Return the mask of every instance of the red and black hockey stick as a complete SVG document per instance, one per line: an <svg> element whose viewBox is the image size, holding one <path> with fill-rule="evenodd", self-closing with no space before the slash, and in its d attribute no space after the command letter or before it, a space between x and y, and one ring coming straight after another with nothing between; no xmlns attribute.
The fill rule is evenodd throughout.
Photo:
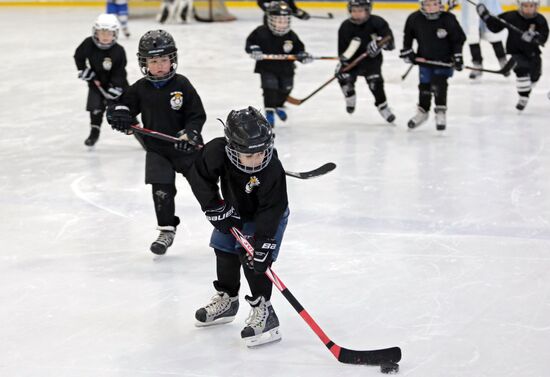
<svg viewBox="0 0 550 377"><path fill-rule="evenodd" d="M398 346L384 349L370 350L353 350L342 347L334 343L324 332L279 278L271 268L268 268L265 274L273 283L315 333L330 351L340 362L348 364L377 365L383 365L389 363L398 363L401 359L401 350ZM237 228L233 227L230 231L236 239L249 255L254 256L254 249L243 235Z"/></svg>

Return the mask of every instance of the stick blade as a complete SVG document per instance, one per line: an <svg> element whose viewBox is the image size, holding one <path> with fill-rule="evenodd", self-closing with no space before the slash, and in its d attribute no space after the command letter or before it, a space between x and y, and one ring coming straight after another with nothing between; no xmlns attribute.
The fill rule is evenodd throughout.
<svg viewBox="0 0 550 377"><path fill-rule="evenodd" d="M299 99L298 99L289 95L288 97L287 95L286 101L290 103L291 104L295 105L299 105L304 101Z"/></svg>
<svg viewBox="0 0 550 377"><path fill-rule="evenodd" d="M286 175L301 179L308 179L313 178L324 175L330 172L336 168L336 164L331 162L329 162L313 170L305 172L297 172L285 171Z"/></svg>
<svg viewBox="0 0 550 377"><path fill-rule="evenodd" d="M401 359L402 355L400 347L385 348L387 349L372 350L360 351L341 348L338 360L343 363L361 365L379 365L387 362L398 363Z"/></svg>

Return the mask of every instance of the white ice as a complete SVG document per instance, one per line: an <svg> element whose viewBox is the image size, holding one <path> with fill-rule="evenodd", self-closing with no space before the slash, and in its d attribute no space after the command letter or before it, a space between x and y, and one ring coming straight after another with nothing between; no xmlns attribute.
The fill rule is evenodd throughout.
<svg viewBox="0 0 550 377"><path fill-rule="evenodd" d="M335 343L351 349L370 349L399 345L403 350L400 375L430 377L454 376L543 377L550 374L550 160L548 76L544 74L523 114L517 115L515 79L485 74L479 82L471 82L463 71L450 80L447 132L437 133L433 119L411 133L405 123L414 114L418 85L416 68L404 82L399 78L406 68L395 51L385 54L384 74L389 102L397 116L396 126L386 124L376 111L365 82L358 81L358 108L353 116L347 115L341 91L335 83L299 107L288 105L289 121L276 125L276 144L286 169L301 172L333 160L339 168L317 180L288 179L291 219L275 271ZM282 342L256 350L246 349L238 336L249 309L242 298L249 291L243 278L241 310L233 323L210 329L194 328L194 311L208 302L213 292L214 256L207 244L211 230L183 178L178 178L177 214L183 219L176 240L166 256L155 259L147 249L157 234L150 190L144 183L144 153L132 138L113 132L105 123L98 145L91 151L82 144L88 132L88 114L84 111L86 86L77 79L72 56L77 45L88 35L99 8L3 8L0 14L2 68L0 72L1 249L0 260L0 376L66 376L377 376L378 367L340 365L276 289L272 301L281 321ZM261 22L259 10L235 9L238 22L164 26L177 38L181 72L189 77L202 97L209 117L203 132L206 140L223 135L217 118L224 118L231 109L262 105L259 78L243 48L246 35ZM337 10L335 20L294 21L294 28L312 54L335 54L336 31L345 14ZM321 61L298 67L293 95L302 98L330 77L335 63ZM139 35L160 26L149 18L130 21L131 39L120 39L128 54L130 82L141 78L135 56ZM380 11L390 22L400 48L406 11ZM498 67L491 47L482 45L488 69ZM544 50L544 73L549 71L550 50ZM310 10L319 15L327 10Z"/></svg>

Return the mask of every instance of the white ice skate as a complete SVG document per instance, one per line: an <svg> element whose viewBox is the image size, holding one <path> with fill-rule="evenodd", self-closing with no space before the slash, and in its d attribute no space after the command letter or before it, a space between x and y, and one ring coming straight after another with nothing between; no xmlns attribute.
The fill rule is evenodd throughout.
<svg viewBox="0 0 550 377"><path fill-rule="evenodd" d="M435 112L435 116L436 128L438 131L442 131L446 129L446 111L447 107L445 106L436 106L434 110Z"/></svg>
<svg viewBox="0 0 550 377"><path fill-rule="evenodd" d="M226 292L218 291L216 295L213 296L210 303L196 311L195 315L196 321L195 326L199 327L203 327L228 323L233 321L238 311L239 305L238 296L230 297Z"/></svg>
<svg viewBox="0 0 550 377"><path fill-rule="evenodd" d="M426 121L429 117L429 115L427 111L420 107L417 107L417 112L415 116L409 120L408 124L408 128L413 129L419 126Z"/></svg>
<svg viewBox="0 0 550 377"><path fill-rule="evenodd" d="M381 116L389 123L393 123L396 117L395 116L387 104L387 102L385 102L377 106L377 108Z"/></svg>
<svg viewBox="0 0 550 377"><path fill-rule="evenodd" d="M241 336L245 343L249 347L254 347L269 343L276 342L281 340L281 334L279 328L279 321L270 301L265 301L265 298L261 296L255 299L248 296L244 297L251 306L251 310L249 316L246 321L247 326L241 331Z"/></svg>
<svg viewBox="0 0 550 377"><path fill-rule="evenodd" d="M158 226L157 228L160 232L158 237L151 245L150 249L154 254L159 255L164 255L169 247L172 245L175 237L176 227L172 226Z"/></svg>

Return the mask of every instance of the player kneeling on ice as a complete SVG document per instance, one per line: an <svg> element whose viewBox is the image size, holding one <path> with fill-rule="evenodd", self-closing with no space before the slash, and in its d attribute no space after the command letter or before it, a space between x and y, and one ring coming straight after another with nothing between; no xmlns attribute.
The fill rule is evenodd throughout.
<svg viewBox="0 0 550 377"><path fill-rule="evenodd" d="M541 75L541 51L539 46L544 45L548 38L549 31L548 24L544 16L538 14L539 0L518 0L519 9L505 12L496 17L490 14L486 6L482 4L477 4L477 10L482 20L486 23L488 28L494 32L498 32L506 27L506 23L516 28L509 31L506 44L507 53L510 54L517 64L514 69L517 79L517 90L519 98L516 108L521 111L526 107L533 86L539 79Z"/></svg>
<svg viewBox="0 0 550 377"><path fill-rule="evenodd" d="M240 274L241 264L252 295L244 297L252 307L241 336L249 347L280 340L279 321L270 301L273 284L264 273L277 258L289 215L285 173L274 149L274 137L271 126L261 113L251 106L245 109L230 112L224 125L225 138L216 138L206 144L195 162L191 175L191 186L207 218L215 227L209 244L215 250L217 278L213 285L217 292L210 303L196 311L197 326L208 326L230 322L234 319L239 307L238 294L240 287ZM229 231L233 227L240 228L254 247L254 257L250 259Z"/></svg>
<svg viewBox="0 0 550 377"><path fill-rule="evenodd" d="M90 114L90 133L84 143L88 146L93 146L98 140L104 112L109 103L117 100L128 86L126 67L127 62L124 48L117 43L119 31L119 23L115 15L109 14L102 14L95 21L92 28L92 36L86 38L77 48L74 55L74 59L78 70L78 78L88 83L88 92L86 109ZM109 98L104 95L98 87L102 87Z"/></svg>
<svg viewBox="0 0 550 377"><path fill-rule="evenodd" d="M466 37L455 16L449 12L444 12L441 0L420 0L420 10L409 15L406 21L404 32L403 48L400 53L400 57L410 64L422 64L422 60L427 60L437 63L447 64L452 63L457 71L463 70L463 63L462 50ZM449 67L433 65L419 65L419 100L416 115L408 121L408 127L412 129L417 127L428 119L432 95L434 96L435 107L436 129L440 131L445 130L446 126L447 94L448 83L447 79L453 75L453 68ZM412 48L412 43L416 39L418 46L416 54Z"/></svg>
<svg viewBox="0 0 550 377"><path fill-rule="evenodd" d="M286 121L287 115L283 108L285 102L293 87L295 65L292 60L264 60L264 54L294 54L302 64L313 62L312 56L305 51L305 46L296 34L291 29L291 22L292 10L284 1L273 1L266 6L267 26L263 25L258 27L247 37L245 50L256 62L254 72L261 74L261 86L263 90L264 103L267 121L274 127L276 114L281 121Z"/></svg>
<svg viewBox="0 0 550 377"><path fill-rule="evenodd" d="M142 138L146 150L145 173L145 182L152 185L153 200L160 234L150 247L151 252L158 255L164 254L174 241L176 229L180 222L179 217L175 216L175 197L177 192L175 184L175 172L181 173L189 180L188 174L202 144L201 130L206 120L206 115L199 95L186 77L176 73L177 65L177 50L173 37L165 30L155 30L146 32L139 41L138 52L139 66L144 77L129 87L121 98L120 104L109 108L107 118L114 129L128 134L133 132L131 126L137 123L136 117L139 113L145 128L179 138L181 142L174 143L151 138Z"/></svg>
<svg viewBox="0 0 550 377"><path fill-rule="evenodd" d="M349 0L347 6L350 18L342 23L338 32L338 54L341 60L336 69L336 74L346 101L346 109L349 114L354 113L356 102L355 82L358 76L364 76L369 88L375 99L375 105L383 118L390 123L395 120L395 116L388 106L384 89L384 82L381 70L383 60L381 50L394 50L393 34L388 24L383 18L372 14L372 0ZM360 62L356 67L347 72L341 72L347 65L365 51L369 52L368 57ZM376 43L385 37L390 37L390 41L381 46Z"/></svg>

